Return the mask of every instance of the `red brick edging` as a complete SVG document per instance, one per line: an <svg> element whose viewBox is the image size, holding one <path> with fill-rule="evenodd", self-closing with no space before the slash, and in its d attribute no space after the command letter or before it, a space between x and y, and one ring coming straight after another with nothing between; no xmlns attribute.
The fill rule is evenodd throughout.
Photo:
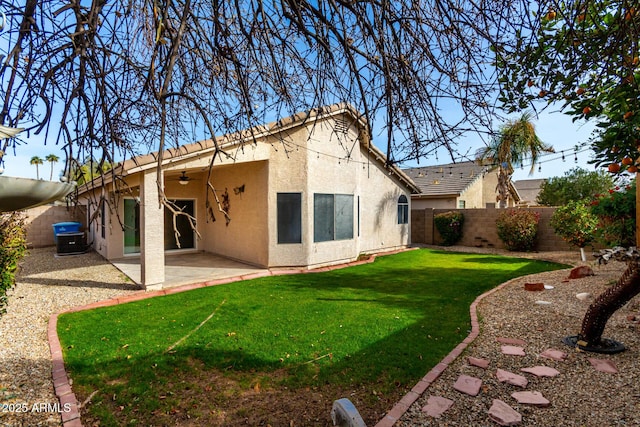
<svg viewBox="0 0 640 427"><path fill-rule="evenodd" d="M60 402L63 427L82 427L80 415L80 406L72 389L64 364L63 355L57 331L57 321L60 314L82 311L102 307L112 306L159 296L168 295L205 287L268 276L325 272L374 262L378 256L390 255L411 250L415 250L419 248L406 248L387 252L372 254L368 259L313 269L294 269L272 270L193 284L155 291L141 291L126 296L113 298L70 309L50 316L47 333L52 362L52 375L55 393Z"/></svg>
<svg viewBox="0 0 640 427"><path fill-rule="evenodd" d="M459 344L433 368L398 402L394 406L374 427L391 427L407 412L410 407L443 372L454 360L458 358L467 347L470 344L478 337L480 331L477 313L477 306L480 301L486 297L508 285L517 279L512 279L478 296L470 306L470 313L472 329L468 336Z"/></svg>

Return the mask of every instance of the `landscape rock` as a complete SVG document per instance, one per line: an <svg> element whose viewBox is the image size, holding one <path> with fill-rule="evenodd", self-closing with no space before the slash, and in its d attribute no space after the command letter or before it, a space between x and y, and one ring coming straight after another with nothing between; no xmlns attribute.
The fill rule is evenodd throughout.
<svg viewBox="0 0 640 427"><path fill-rule="evenodd" d="M525 368L521 368L521 371L532 374L539 377L554 377L560 374L560 372L553 368L544 366L534 366L536 367Z"/></svg>
<svg viewBox="0 0 640 427"><path fill-rule="evenodd" d="M542 291L546 288L544 288L544 283L525 283L524 285L524 289L527 291Z"/></svg>
<svg viewBox="0 0 640 427"><path fill-rule="evenodd" d="M609 373L618 373L618 369L613 361L606 359L589 358L588 360L591 364L597 371Z"/></svg>
<svg viewBox="0 0 640 427"><path fill-rule="evenodd" d="M485 369L489 366L490 362L487 360L479 358L472 357L468 357L468 363L472 366L481 367L479 368Z"/></svg>
<svg viewBox="0 0 640 427"><path fill-rule="evenodd" d="M496 374L497 379L501 382L505 382L512 385L521 387L523 388L527 386L528 382L527 378L523 376L501 369L497 369Z"/></svg>
<svg viewBox="0 0 640 427"><path fill-rule="evenodd" d="M477 396L479 393L482 385L482 381L478 378L472 377L462 374L458 378L454 384L453 388L458 391L472 396Z"/></svg>
<svg viewBox="0 0 640 427"><path fill-rule="evenodd" d="M539 355L542 357L548 358L559 361L563 361L567 358L567 353L558 350L552 349L548 349L543 352Z"/></svg>
<svg viewBox="0 0 640 427"><path fill-rule="evenodd" d="M500 425L503 426L512 426L520 424L522 421L522 416L507 404L499 399L494 399L491 407L488 413L490 418Z"/></svg>
<svg viewBox="0 0 640 427"><path fill-rule="evenodd" d="M577 279L595 275L591 267L587 266L580 266L573 268L570 272L568 279Z"/></svg>
<svg viewBox="0 0 640 427"><path fill-rule="evenodd" d="M551 305L552 303L548 301L540 300L539 300L535 302L536 304L541 305Z"/></svg>
<svg viewBox="0 0 640 427"><path fill-rule="evenodd" d="M522 347L516 346L506 345L502 345L501 348L502 353L506 355L522 356L526 355L524 350Z"/></svg>
<svg viewBox="0 0 640 427"><path fill-rule="evenodd" d="M422 411L435 418L438 418L447 410L453 405L454 401L443 397L437 396L430 396L427 401L427 403L422 409Z"/></svg>
<svg viewBox="0 0 640 427"><path fill-rule="evenodd" d="M582 292L584 293L580 293L576 294L576 298L582 301L584 301L591 297L591 294L586 292Z"/></svg>
<svg viewBox="0 0 640 427"><path fill-rule="evenodd" d="M541 392L535 391L523 391L511 393L511 396L519 402L517 403L523 404L541 407L547 407L550 405L550 401L543 396Z"/></svg>

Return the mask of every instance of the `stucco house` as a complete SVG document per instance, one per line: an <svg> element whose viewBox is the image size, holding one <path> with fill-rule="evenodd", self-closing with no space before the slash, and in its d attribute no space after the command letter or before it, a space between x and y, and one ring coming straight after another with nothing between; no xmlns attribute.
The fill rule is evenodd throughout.
<svg viewBox="0 0 640 427"><path fill-rule="evenodd" d="M526 180L518 180L513 183L519 194L521 198L519 202L519 206L538 206L537 197L541 190L542 185L547 179L528 179Z"/></svg>
<svg viewBox="0 0 640 427"><path fill-rule="evenodd" d="M415 183L419 189L419 194L412 194L412 209L419 210L428 208L441 209L488 208L497 207L496 196L496 188L498 181L498 168L494 166L483 165L473 161L460 162L441 165L409 168L403 170ZM520 198L516 189L511 182L509 200L506 206L511 207L516 205Z"/></svg>
<svg viewBox="0 0 640 427"><path fill-rule="evenodd" d="M297 115L243 132L216 138L218 145L228 154L217 157L209 177L209 166L214 149L213 140L201 141L163 152L162 172L166 197L196 219L198 234L194 233L185 217L178 216L179 249L174 235L171 212L158 204L157 171L158 153L131 158L118 165L116 170L125 180L112 182L109 174L80 188L79 201L87 206L87 215L98 219L88 226L88 238L95 250L109 260L140 256L142 283L147 289L161 287L164 280L164 254L173 252L206 251L263 268L294 267L312 268L355 260L361 253L372 253L405 247L410 244L410 213L411 194L420 192L408 176L398 168L386 164L384 154L372 145L361 115L347 104L338 104ZM229 222L219 210L209 186L214 187L222 205L228 208ZM206 206L207 191L211 204Z"/></svg>

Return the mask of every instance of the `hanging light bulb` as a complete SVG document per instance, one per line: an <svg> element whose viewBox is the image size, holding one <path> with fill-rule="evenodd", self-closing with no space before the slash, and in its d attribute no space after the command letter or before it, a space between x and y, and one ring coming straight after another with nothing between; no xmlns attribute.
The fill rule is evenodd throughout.
<svg viewBox="0 0 640 427"><path fill-rule="evenodd" d="M577 163L578 163L577 150L574 154L574 162Z"/></svg>
<svg viewBox="0 0 640 427"><path fill-rule="evenodd" d="M539 163L538 172L541 172L541 166Z"/></svg>
<svg viewBox="0 0 640 427"><path fill-rule="evenodd" d="M566 160L564 153L564 151L560 152L562 153L562 161L565 162Z"/></svg>

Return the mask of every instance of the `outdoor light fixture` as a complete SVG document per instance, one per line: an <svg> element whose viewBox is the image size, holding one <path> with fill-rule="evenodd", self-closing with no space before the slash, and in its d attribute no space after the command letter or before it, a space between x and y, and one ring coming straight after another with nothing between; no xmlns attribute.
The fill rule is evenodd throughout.
<svg viewBox="0 0 640 427"><path fill-rule="evenodd" d="M186 176L186 172L184 171L182 171L182 175L179 178L179 183L182 185L187 185L189 182L190 178Z"/></svg>

